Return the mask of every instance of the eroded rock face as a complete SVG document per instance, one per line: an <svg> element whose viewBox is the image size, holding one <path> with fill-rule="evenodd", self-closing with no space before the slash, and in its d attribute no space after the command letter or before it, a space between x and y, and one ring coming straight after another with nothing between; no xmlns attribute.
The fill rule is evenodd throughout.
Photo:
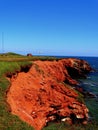
<svg viewBox="0 0 98 130"><path fill-rule="evenodd" d="M19 73L18 74L16 78L15 76L15 79L11 81L11 86L7 95L7 102L10 104L12 113L19 116L21 119L25 121L31 125L36 129L34 130L40 130L50 121L59 120L71 123L73 123L76 121L86 122L88 118L88 110L86 106L83 103L79 102L78 97L79 97L77 93L73 88L66 84L65 86L64 82L74 85L77 85L78 83L76 80L72 79L70 75L71 71L70 72L69 68L74 69L77 71L77 75L82 75L90 71L91 71L91 67L84 61L83 61L76 59L62 59L64 60L54 61L34 61L32 66L28 73L23 72ZM73 73L72 76L74 75Z"/></svg>

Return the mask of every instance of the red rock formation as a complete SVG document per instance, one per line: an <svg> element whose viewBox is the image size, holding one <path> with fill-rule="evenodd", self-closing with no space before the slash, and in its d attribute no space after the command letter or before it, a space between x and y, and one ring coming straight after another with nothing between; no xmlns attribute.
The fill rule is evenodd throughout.
<svg viewBox="0 0 98 130"><path fill-rule="evenodd" d="M79 102L78 97L79 97L77 93L73 88L68 85L63 83L65 82L69 83L73 85L77 85L78 83L76 80L72 79L69 73L71 73L69 69L70 68L76 71L78 75L82 75L83 77L84 72L88 72L92 70L91 69L89 65L84 61L83 61L76 59L62 59L64 60L54 61L34 61L32 66L28 72L26 73L24 72L18 73L18 75L15 79L11 81L11 86L7 95L7 102L10 104L12 113L19 116L21 119L25 121L31 125L36 129L34 130L40 130L50 121L57 120L61 120L66 122L74 123L75 120L80 120L83 122L87 121L88 115L88 110L86 106L83 103Z"/></svg>

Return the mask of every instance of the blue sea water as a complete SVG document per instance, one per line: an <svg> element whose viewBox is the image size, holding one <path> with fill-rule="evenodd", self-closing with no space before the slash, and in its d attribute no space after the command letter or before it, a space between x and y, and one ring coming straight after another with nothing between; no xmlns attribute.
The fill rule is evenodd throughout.
<svg viewBox="0 0 98 130"><path fill-rule="evenodd" d="M85 99L85 103L89 110L89 112L90 118L98 122L98 57L81 57L75 56L77 57L71 57L73 58L77 58L85 60L91 65L91 67L95 69L97 71L93 72L92 72L87 75L87 79L78 79L80 83L82 88L87 92L89 92L93 94L95 96L93 97L86 97ZM67 57L61 57L64 58L69 58Z"/></svg>
<svg viewBox="0 0 98 130"><path fill-rule="evenodd" d="M95 95L95 97L91 98L89 97L85 99L86 104L89 109L89 113L92 118L98 122L98 57L80 57L78 58L83 59L87 61L91 66L93 68L97 71L93 72L92 71L89 75L88 73L87 79L80 79L80 81L82 85L82 86L84 89L84 90L89 92Z"/></svg>
<svg viewBox="0 0 98 130"><path fill-rule="evenodd" d="M79 79L80 83L81 81L82 86L84 89L85 90L86 90L96 95L97 98L98 96L98 57L77 57L80 59L86 60L90 65L94 70L95 68L95 71L90 73L87 75L87 79Z"/></svg>

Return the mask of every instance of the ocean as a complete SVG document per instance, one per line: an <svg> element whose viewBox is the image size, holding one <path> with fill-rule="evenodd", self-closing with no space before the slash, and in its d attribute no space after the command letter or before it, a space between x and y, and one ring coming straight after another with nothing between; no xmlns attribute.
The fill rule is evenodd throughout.
<svg viewBox="0 0 98 130"><path fill-rule="evenodd" d="M87 79L79 79L79 80L81 83L81 85L85 91L92 93L94 96L95 97L87 97L85 98L85 102L87 106L89 109L89 114L91 118L92 119L98 122L98 57L79 57L79 59L83 59L87 61L91 66L91 67L95 69L95 72L92 72L87 75Z"/></svg>
<svg viewBox="0 0 98 130"><path fill-rule="evenodd" d="M75 56L77 57L71 57L73 58L77 58L85 60L90 64L92 68L96 70L95 72L92 72L88 74L86 79L78 79L78 82L79 80L81 86L85 92L88 92L92 94L93 95L95 96L89 97L91 96L86 96L84 100L85 100L85 103L89 110L89 114L90 120L97 121L98 123L98 57L81 57ZM61 56L58 58L68 58L72 56L64 57L66 56L62 57Z"/></svg>

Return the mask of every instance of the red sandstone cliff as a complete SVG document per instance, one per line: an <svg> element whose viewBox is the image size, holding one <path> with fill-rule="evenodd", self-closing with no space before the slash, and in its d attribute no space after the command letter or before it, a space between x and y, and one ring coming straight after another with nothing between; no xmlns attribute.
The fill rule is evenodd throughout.
<svg viewBox="0 0 98 130"><path fill-rule="evenodd" d="M11 79L11 86L8 93L7 94L7 102L10 104L12 113L19 116L21 119L25 121L31 125L36 129L34 130L40 130L50 121L57 120L68 121L69 123L73 123L76 121L74 120L81 121L83 124L88 118L88 110L86 106L82 103L78 101L79 97L76 91L68 85L64 84L64 82L67 83L74 85L76 85L79 83L75 80L71 78L73 77L84 76L84 75L90 71L91 71L91 69L87 62L83 61L84 60L72 59L61 59L63 60L55 61L34 61L31 68L30 69L27 73L23 72L18 73L17 77L13 79Z"/></svg>

